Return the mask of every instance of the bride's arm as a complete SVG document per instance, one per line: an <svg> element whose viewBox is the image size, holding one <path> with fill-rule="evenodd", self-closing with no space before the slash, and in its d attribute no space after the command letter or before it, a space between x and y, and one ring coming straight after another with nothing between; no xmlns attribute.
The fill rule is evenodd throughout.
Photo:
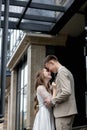
<svg viewBox="0 0 87 130"><path fill-rule="evenodd" d="M37 92L43 99L44 100L48 99L47 98L51 99L52 97L52 95L48 92L44 86L45 85L40 85L39 87L38 85Z"/></svg>

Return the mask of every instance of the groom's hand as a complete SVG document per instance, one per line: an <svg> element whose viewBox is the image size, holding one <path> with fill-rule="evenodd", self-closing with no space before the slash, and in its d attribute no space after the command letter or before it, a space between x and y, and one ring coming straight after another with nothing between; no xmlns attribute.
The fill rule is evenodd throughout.
<svg viewBox="0 0 87 130"><path fill-rule="evenodd" d="M51 102L49 98L46 98L44 102L47 107L50 107L51 106Z"/></svg>

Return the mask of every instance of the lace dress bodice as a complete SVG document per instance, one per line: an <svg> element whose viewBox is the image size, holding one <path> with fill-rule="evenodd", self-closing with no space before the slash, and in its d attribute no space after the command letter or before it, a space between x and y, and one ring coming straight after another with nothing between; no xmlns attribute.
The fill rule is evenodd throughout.
<svg viewBox="0 0 87 130"><path fill-rule="evenodd" d="M44 86L45 85L40 85L39 87L38 85L37 92L37 98L39 103L39 107L43 105L44 105L44 101L46 98L50 98L51 100L52 96L49 92L48 92Z"/></svg>

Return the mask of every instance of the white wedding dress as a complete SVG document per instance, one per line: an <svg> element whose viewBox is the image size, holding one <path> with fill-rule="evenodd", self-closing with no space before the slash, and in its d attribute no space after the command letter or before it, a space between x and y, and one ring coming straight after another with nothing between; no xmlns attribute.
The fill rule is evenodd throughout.
<svg viewBox="0 0 87 130"><path fill-rule="evenodd" d="M37 89L37 97L39 104L39 110L36 115L33 126L33 130L55 130L54 123L54 119L52 109L51 107L49 108L46 107L44 103L44 100L47 98L52 98L52 95L47 92L46 88L42 85L40 85Z"/></svg>

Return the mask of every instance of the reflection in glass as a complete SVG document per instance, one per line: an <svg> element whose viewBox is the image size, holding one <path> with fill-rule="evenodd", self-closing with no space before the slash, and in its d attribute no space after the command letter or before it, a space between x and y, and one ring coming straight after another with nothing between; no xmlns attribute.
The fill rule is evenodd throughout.
<svg viewBox="0 0 87 130"><path fill-rule="evenodd" d="M23 118L23 89L21 90L20 101L20 130L22 130Z"/></svg>
<svg viewBox="0 0 87 130"><path fill-rule="evenodd" d="M25 80L24 81L24 85L27 85L28 80L27 71L27 66L28 68L27 64L24 69Z"/></svg>
<svg viewBox="0 0 87 130"><path fill-rule="evenodd" d="M27 112L27 78L28 80L27 75L27 65L25 62L19 69L18 73L18 77L19 81L18 83L19 85L17 86L19 86L17 90L17 97L19 97L19 102L17 98L17 105L19 105L15 108L17 109L16 112L17 110L16 116L17 120L17 124L15 129L18 130L25 130L23 129L27 127L26 126Z"/></svg>

